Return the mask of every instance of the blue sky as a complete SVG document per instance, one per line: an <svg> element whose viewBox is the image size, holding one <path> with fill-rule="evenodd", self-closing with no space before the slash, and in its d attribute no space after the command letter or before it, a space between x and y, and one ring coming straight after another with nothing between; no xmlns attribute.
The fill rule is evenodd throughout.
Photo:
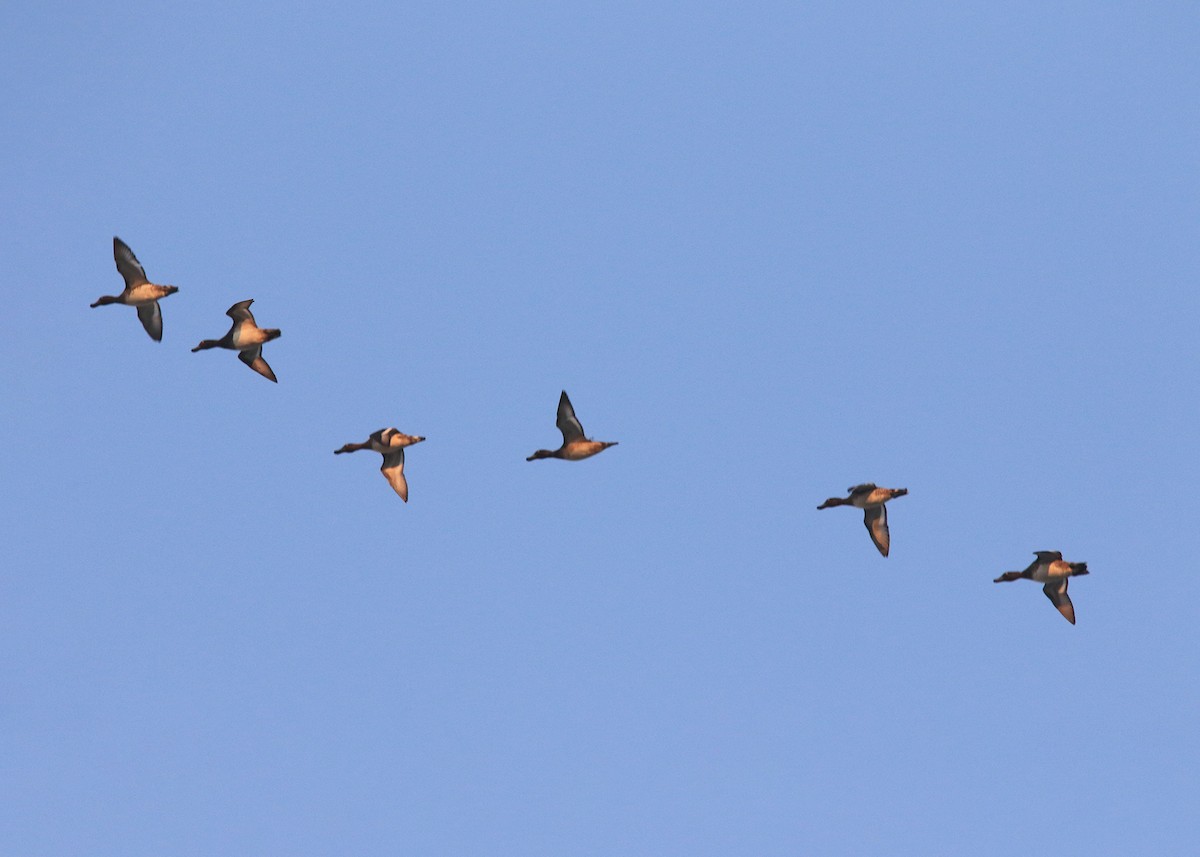
<svg viewBox="0 0 1200 857"><path fill-rule="evenodd" d="M202 4L7 3L0 12L6 294L0 514L8 553L0 599L0 852L24 855L397 855L1194 854L1200 846L1198 588L1186 498L1196 481L1196 357L1200 22L1193 4L651 3ZM153 281L180 286L163 304L164 342L151 342L129 308L87 306L121 287L110 253L114 233L131 244ZM227 330L226 307L244 298L282 337L264 350L280 381L268 384L226 352L188 349ZM1050 548L1092 568L1071 586L1079 625L1067 625L1034 584L990 581ZM911 490L891 504L892 556L878 556L856 511L814 507L866 480ZM390 425L430 439L408 453L408 505L378 475L378 456L331 451ZM553 411L566 388L589 435L621 445L580 464L523 460L558 441Z"/></svg>

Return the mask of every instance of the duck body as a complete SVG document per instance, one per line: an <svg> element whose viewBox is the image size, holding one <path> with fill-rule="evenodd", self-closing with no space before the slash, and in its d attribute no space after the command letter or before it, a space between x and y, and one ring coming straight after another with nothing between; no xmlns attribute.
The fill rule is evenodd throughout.
<svg viewBox="0 0 1200 857"><path fill-rule="evenodd" d="M249 308L255 300L249 299L234 304L226 313L233 321L230 329L220 340L202 340L191 352L195 352L218 347L238 351L240 360L252 369L272 382L277 382L277 378L269 365L261 355L262 345L281 336L281 330L259 328Z"/></svg>
<svg viewBox="0 0 1200 857"><path fill-rule="evenodd" d="M381 472L397 494L406 503L408 499L408 487L404 472L404 448L423 441L426 437L406 435L392 426L372 433L364 443L347 443L333 453L336 454L348 453L364 450L369 450L380 453L383 457Z"/></svg>
<svg viewBox="0 0 1200 857"><path fill-rule="evenodd" d="M118 295L102 296L89 306L93 308L114 303L135 307L140 321L149 336L156 341L162 341L162 315L157 301L178 291L178 287L171 285L161 285L149 282L144 269L129 246L114 235L113 241L114 257L117 268L125 283L125 289Z"/></svg>
<svg viewBox="0 0 1200 857"><path fill-rule="evenodd" d="M1089 574L1086 562L1069 562L1064 560L1060 551L1037 551L1035 561L1022 571L1009 571L996 578L994 582L1007 582L1020 579L1027 579L1044 584L1043 591L1051 602L1073 626L1076 622L1074 608L1068 593L1068 581L1070 577Z"/></svg>
<svg viewBox="0 0 1200 857"><path fill-rule="evenodd" d="M591 457L606 449L619 443L592 440L586 437L581 424L577 418L565 389L561 394L557 413L556 424L563 436L563 444L556 450L539 449L525 459L529 461L554 458L570 461L576 461Z"/></svg>
<svg viewBox="0 0 1200 857"><path fill-rule="evenodd" d="M887 521L886 503L890 500L907 494L909 489L903 488L894 489L878 487L875 483L863 483L849 488L847 498L832 497L816 508L822 509L838 506L847 505L864 510L864 523L874 544L884 558L890 554L890 533Z"/></svg>
<svg viewBox="0 0 1200 857"><path fill-rule="evenodd" d="M865 509L882 505L893 498L907 494L908 490L903 488L899 489L879 488L873 483L865 483L848 488L849 497L843 498L828 498L818 509L841 505L850 505L860 509Z"/></svg>
<svg viewBox="0 0 1200 857"><path fill-rule="evenodd" d="M618 442L607 442L587 440L583 440L565 444L549 456L538 456L536 452L534 457L555 457L570 461L578 461L595 455L611 446L617 445ZM546 452L544 449L537 452Z"/></svg>

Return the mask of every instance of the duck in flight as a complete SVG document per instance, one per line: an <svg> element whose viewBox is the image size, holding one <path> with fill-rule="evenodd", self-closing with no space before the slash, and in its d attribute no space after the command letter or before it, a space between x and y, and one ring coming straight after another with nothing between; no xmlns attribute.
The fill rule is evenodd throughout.
<svg viewBox="0 0 1200 857"><path fill-rule="evenodd" d="M563 436L563 444L556 450L539 449L525 459L529 461L548 458L557 458L570 461L585 459L619 443L589 440L586 436L566 392L562 391L558 407L556 423Z"/></svg>
<svg viewBox="0 0 1200 857"><path fill-rule="evenodd" d="M1076 622L1073 605L1068 595L1068 583L1069 577L1089 574L1086 562L1073 563L1064 561L1060 551L1037 551L1035 561L1022 571L1009 571L994 580L995 583L1012 581L1019 579L1030 579L1044 584L1043 591L1058 610L1073 626Z"/></svg>
<svg viewBox="0 0 1200 857"><path fill-rule="evenodd" d="M365 443L347 443L333 454L349 453L364 449L368 449L381 453L383 457L381 472L395 491L405 503L408 499L408 486L404 475L405 447L424 441L424 436L411 436L401 433L397 429L389 427L372 433Z"/></svg>
<svg viewBox="0 0 1200 857"><path fill-rule="evenodd" d="M894 498L906 495L909 489L903 488L894 489L877 487L874 483L865 483L848 488L848 498L830 498L816 508L823 509L835 506L848 505L864 510L864 523L877 549L885 557L889 555L890 540L885 503Z"/></svg>
<svg viewBox="0 0 1200 857"><path fill-rule="evenodd" d="M116 266L125 283L125 289L117 296L102 296L89 306L93 307L117 303L136 307L138 317L149 336L158 343L162 340L162 318L158 300L179 291L175 285L160 285L149 282L143 267L129 246L114 235L113 249Z"/></svg>
<svg viewBox="0 0 1200 857"><path fill-rule="evenodd" d="M280 329L263 329L258 327L249 308L254 301L250 299L233 304L226 314L234 320L230 329L220 340L202 340L191 352L219 347L239 351L239 359L253 370L273 382L277 382L276 376L261 354L262 345L281 336Z"/></svg>

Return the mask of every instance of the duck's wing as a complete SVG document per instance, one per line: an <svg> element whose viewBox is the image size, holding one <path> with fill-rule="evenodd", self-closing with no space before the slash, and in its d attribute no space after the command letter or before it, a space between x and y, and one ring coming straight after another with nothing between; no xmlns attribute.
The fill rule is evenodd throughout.
<svg viewBox="0 0 1200 857"><path fill-rule="evenodd" d="M381 472L395 491L405 503L408 499L408 488L404 473L404 449L400 448L383 456L383 461L381 467Z"/></svg>
<svg viewBox="0 0 1200 857"><path fill-rule="evenodd" d="M255 300L249 299L236 303L228 309L226 314L234 320L235 325L242 322L249 321L252 325L257 326L249 307Z"/></svg>
<svg viewBox="0 0 1200 857"><path fill-rule="evenodd" d="M154 300L148 303L136 305L136 309L138 317L146 331L153 340L161 342L162 336L162 317L158 301Z"/></svg>
<svg viewBox="0 0 1200 857"><path fill-rule="evenodd" d="M877 485L874 483L864 483L847 488L850 497L860 494L869 493L877 489Z"/></svg>
<svg viewBox="0 0 1200 857"><path fill-rule="evenodd" d="M1045 594L1064 617L1073 625L1076 621L1072 602L1068 595L1068 578L1064 576L1061 580L1048 582L1043 588Z"/></svg>
<svg viewBox="0 0 1200 857"><path fill-rule="evenodd" d="M113 239L114 257L117 269L123 278L128 290L138 285L149 283L144 269L129 246L122 241L115 235Z"/></svg>
<svg viewBox="0 0 1200 857"><path fill-rule="evenodd" d="M564 445L580 440L585 440L585 433L575 414L573 407L565 391L561 395L558 407L556 424L563 436Z"/></svg>
<svg viewBox="0 0 1200 857"><path fill-rule="evenodd" d="M253 370L265 377L269 380L277 383L277 378L269 365L261 355L261 344L252 349L243 350L238 352L238 358Z"/></svg>
<svg viewBox="0 0 1200 857"><path fill-rule="evenodd" d="M864 509L864 522L876 547L884 557L888 556L890 544L890 535L888 527L886 506L881 504Z"/></svg>

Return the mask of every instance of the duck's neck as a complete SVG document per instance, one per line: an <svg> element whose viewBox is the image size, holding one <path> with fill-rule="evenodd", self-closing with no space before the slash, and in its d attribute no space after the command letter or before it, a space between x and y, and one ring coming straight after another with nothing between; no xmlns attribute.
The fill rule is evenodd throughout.
<svg viewBox="0 0 1200 857"><path fill-rule="evenodd" d="M194 352L201 350L205 350L220 346L222 342L219 340L203 340L191 351Z"/></svg>
<svg viewBox="0 0 1200 857"><path fill-rule="evenodd" d="M1026 578L1032 578L1032 572L1028 570L1024 571L1009 571L1004 573L994 580L994 582L1006 582Z"/></svg>

